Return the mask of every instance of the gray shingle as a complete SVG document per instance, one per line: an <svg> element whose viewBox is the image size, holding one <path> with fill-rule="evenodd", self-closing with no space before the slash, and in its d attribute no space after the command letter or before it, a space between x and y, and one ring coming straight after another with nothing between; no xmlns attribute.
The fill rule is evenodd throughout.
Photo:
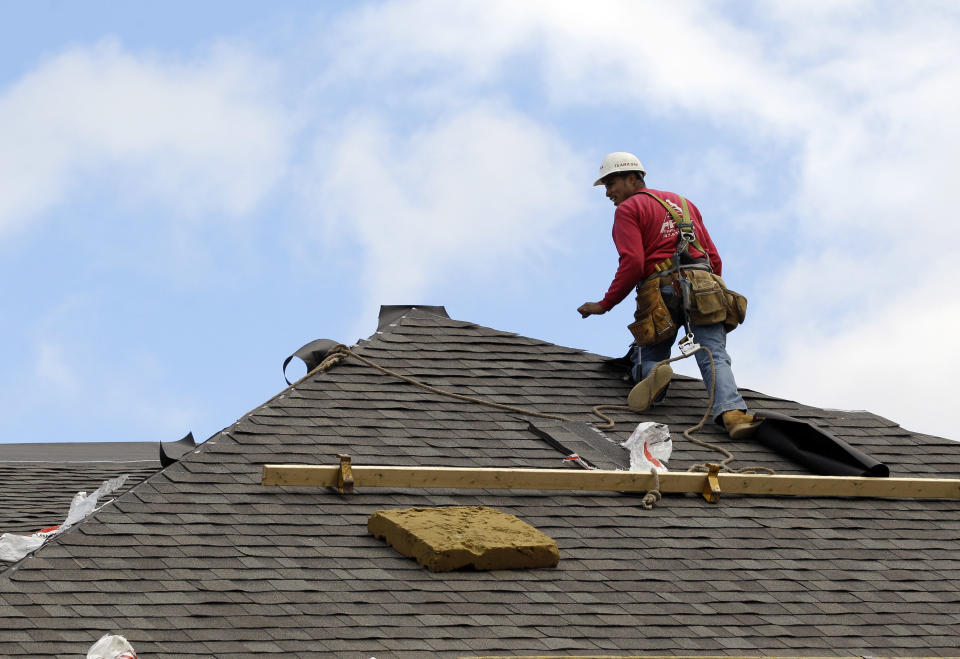
<svg viewBox="0 0 960 659"><path fill-rule="evenodd" d="M614 494L442 490L366 490L349 497L319 488L262 488L258 474L264 461L333 464L337 453L352 453L357 464L556 467L561 456L515 414L429 394L350 359L289 388L173 466L124 494L116 503L0 577L0 630L0 653L23 654L83 654L103 627L126 634L140 653L161 656L254 656L273 653L393 656L495 654L600 653L829 654L840 648L865 655L943 654L960 644L960 559L954 547L959 529L955 502L725 497L715 506L693 496L666 496L652 512L640 509L637 497ZM413 310L356 348L371 359L439 386L590 423L592 404L621 404L628 387L602 357ZM366 533L366 517L380 508L456 504L492 505L534 524L557 539L562 557L555 570L430 574ZM747 391L749 404L812 420L889 463L895 473L959 476L960 444L907 432L872 414L826 411ZM682 440L680 432L698 420L707 401L700 381L678 376L665 403L642 417L619 411L611 437L622 441L640 419L669 423L675 439L674 468L715 456ZM758 445L730 440L710 426L701 435L733 449L740 465L757 462L790 474L804 471Z"/></svg>

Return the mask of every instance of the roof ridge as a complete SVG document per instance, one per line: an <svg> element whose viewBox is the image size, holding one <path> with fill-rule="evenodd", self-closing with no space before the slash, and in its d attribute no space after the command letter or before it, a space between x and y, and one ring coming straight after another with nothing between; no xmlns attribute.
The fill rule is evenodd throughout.
<svg viewBox="0 0 960 659"><path fill-rule="evenodd" d="M417 311L435 316L450 318L444 306L440 305L381 305L380 311L378 315L378 330L385 326L389 325L404 317L411 312Z"/></svg>
<svg viewBox="0 0 960 659"><path fill-rule="evenodd" d="M568 346L540 339L517 332L499 329L474 322L460 320L447 315L441 316L422 307L413 306L406 309L406 311L389 322L380 325L374 333L365 339L358 340L357 347L362 347L365 343L375 340L377 335L392 334L402 334L393 330L387 331L386 327L413 327L417 325L413 321L417 319L435 321L436 327L474 329L489 333L488 338L517 338L531 346L556 348L568 353L594 357L601 360L612 360L610 356L593 353L585 349ZM443 306L430 308L442 309L446 312Z"/></svg>

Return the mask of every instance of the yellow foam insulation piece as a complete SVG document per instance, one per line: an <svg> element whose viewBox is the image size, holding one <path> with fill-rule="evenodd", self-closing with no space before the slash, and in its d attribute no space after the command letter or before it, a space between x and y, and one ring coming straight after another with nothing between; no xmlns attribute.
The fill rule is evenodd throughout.
<svg viewBox="0 0 960 659"><path fill-rule="evenodd" d="M555 567L559 560L559 551L555 540L514 516L490 507L480 506L452 506L446 507L376 511L368 520L368 529L371 534L384 540L402 554L415 559L422 565L435 573L469 567L479 570L513 569Z"/></svg>

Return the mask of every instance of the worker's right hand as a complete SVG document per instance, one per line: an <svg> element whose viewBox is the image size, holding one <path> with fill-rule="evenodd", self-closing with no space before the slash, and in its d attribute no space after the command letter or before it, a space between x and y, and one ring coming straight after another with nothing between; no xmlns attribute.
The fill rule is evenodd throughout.
<svg viewBox="0 0 960 659"><path fill-rule="evenodd" d="M607 309L597 302L586 302L576 310L581 314L582 318L586 318L591 315L606 313Z"/></svg>

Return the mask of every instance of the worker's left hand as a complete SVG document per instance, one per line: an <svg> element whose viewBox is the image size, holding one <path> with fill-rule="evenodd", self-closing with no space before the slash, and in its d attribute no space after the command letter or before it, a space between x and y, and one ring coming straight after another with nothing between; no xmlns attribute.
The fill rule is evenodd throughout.
<svg viewBox="0 0 960 659"><path fill-rule="evenodd" d="M591 315L606 313L607 310L598 302L586 302L576 310L581 314L582 318L586 318Z"/></svg>

